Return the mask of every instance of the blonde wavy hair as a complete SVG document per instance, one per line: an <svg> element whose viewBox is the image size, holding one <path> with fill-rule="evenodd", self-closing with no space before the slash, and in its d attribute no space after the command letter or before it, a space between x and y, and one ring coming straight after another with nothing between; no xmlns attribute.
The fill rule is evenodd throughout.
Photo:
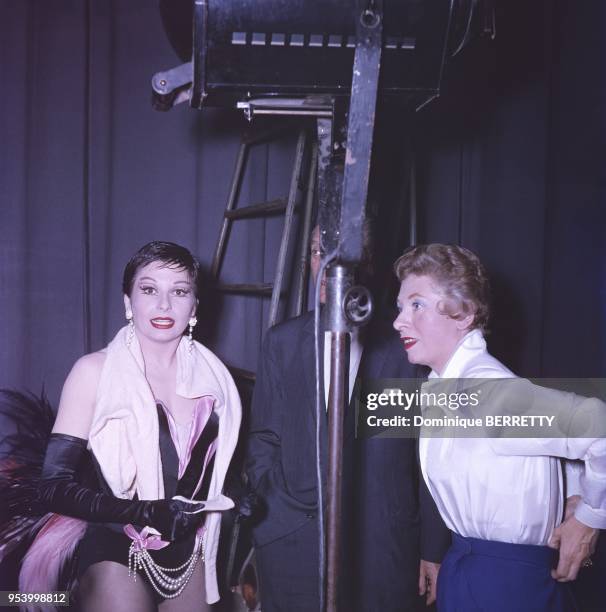
<svg viewBox="0 0 606 612"><path fill-rule="evenodd" d="M445 298L438 304L439 312L459 321L472 313L474 317L471 328L486 332L489 318L490 306L490 288L487 273L479 258L471 251L461 246L449 244L432 243L408 248L394 263L394 272L401 283L408 275L429 276L436 283L436 288Z"/></svg>

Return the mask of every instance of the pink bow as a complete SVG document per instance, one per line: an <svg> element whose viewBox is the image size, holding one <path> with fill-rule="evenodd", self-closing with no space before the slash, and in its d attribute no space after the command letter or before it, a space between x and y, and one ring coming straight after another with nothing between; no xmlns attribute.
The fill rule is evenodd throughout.
<svg viewBox="0 0 606 612"><path fill-rule="evenodd" d="M135 551L140 552L146 549L153 550L159 550L169 545L169 542L163 541L160 536L159 532L153 528L145 526L139 534L132 524L126 524L123 529L126 535L134 541L135 545Z"/></svg>

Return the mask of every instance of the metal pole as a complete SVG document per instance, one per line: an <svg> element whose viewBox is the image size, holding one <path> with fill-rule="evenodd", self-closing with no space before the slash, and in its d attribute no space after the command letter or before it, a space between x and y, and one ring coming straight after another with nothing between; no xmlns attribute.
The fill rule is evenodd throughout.
<svg viewBox="0 0 606 612"><path fill-rule="evenodd" d="M345 407L347 403L349 387L348 380L350 345L350 338L348 332L331 332L331 365L330 388L328 402L328 421L329 431L328 450L329 454L328 489L327 544L327 587L326 608L327 612L335 612L338 608L338 584L341 544L342 486L342 451Z"/></svg>
<svg viewBox="0 0 606 612"><path fill-rule="evenodd" d="M326 544L327 548L326 593L326 612L336 612L338 608L338 583L341 545L342 451L344 416L349 397L349 360L350 350L349 325L344 315L342 304L344 294L353 282L352 268L338 264L328 268L326 276L326 299L327 327L331 332L331 367L328 403L328 454Z"/></svg>
<svg viewBox="0 0 606 612"><path fill-rule="evenodd" d="M308 266L310 254L309 249L313 203L315 192L315 186L317 166L317 147L314 146L312 150L307 185L307 193L304 211L302 233L301 248L299 258L299 264L295 316L299 316L307 306Z"/></svg>
<svg viewBox="0 0 606 612"><path fill-rule="evenodd" d="M417 207L416 171L416 162L414 152L413 155L410 168L409 199L409 246L415 246L417 243L418 228Z"/></svg>
<svg viewBox="0 0 606 612"><path fill-rule="evenodd" d="M351 266L361 260L363 248L363 227L369 175L382 46L383 17L381 0L361 0L358 5L361 9L356 28L357 39L354 60L349 113L338 239L338 256L340 263L329 269L327 275L327 295L328 325L333 343L331 351L331 383L329 395L329 444L328 487L326 612L338 612L338 584L340 547L342 451L343 418L349 397L347 380L349 371L349 337L345 338L349 329L343 306L346 291L353 281Z"/></svg>
<svg viewBox="0 0 606 612"><path fill-rule="evenodd" d="M380 0L368 1L369 8L361 12L357 25L357 38L353 69L352 83L347 130L347 139L340 220L339 258L346 263L355 264L361 260L363 248L363 227L369 178L382 46L382 4Z"/></svg>
<svg viewBox="0 0 606 612"><path fill-rule="evenodd" d="M292 230L292 226L300 179L307 136L307 131L303 128L299 133L296 150L295 164L291 178L288 200L285 216L282 238L278 256L274 285L270 304L270 308L268 320L268 328L273 326L276 323L285 270L289 239Z"/></svg>

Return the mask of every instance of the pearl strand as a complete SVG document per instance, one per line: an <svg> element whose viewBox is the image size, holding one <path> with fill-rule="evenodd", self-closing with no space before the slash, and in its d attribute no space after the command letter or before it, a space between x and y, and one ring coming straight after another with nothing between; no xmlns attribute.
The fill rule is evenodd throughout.
<svg viewBox="0 0 606 612"><path fill-rule="evenodd" d="M158 565L153 559L147 550L136 551L134 542L130 545L128 562L129 574L136 581L137 571L143 569L151 585L160 596L166 599L176 598L183 592L193 574L198 559L205 560L205 550L203 536L196 535L193 551L187 561L175 568L168 568ZM183 570L182 575L174 577L168 576L165 572L177 572Z"/></svg>

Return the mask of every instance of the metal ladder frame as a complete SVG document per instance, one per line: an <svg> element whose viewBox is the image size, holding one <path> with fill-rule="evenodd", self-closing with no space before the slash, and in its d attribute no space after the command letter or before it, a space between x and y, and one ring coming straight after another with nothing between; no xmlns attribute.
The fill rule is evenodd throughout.
<svg viewBox="0 0 606 612"><path fill-rule="evenodd" d="M305 127L300 127L298 134L295 156L289 189L288 197L251 205L238 209L239 193L245 173L248 154L252 146L266 142L283 130L278 128L255 135L248 134L243 137L236 160L222 225L211 265L211 274L218 281L227 247L232 223L237 220L265 217L278 213L284 212L284 223L273 283L249 283L219 284L218 288L221 292L248 295L271 296L268 324L268 329L277 323L280 301L285 295L283 288L287 259L292 233L293 222L303 170L305 157L310 139L309 130ZM297 275L297 292L295 297L296 315L301 314L307 294L309 250L309 239L314 193L317 162L317 152L313 146L306 185L306 195L304 204L302 236ZM237 373L250 379L250 373L234 368Z"/></svg>

